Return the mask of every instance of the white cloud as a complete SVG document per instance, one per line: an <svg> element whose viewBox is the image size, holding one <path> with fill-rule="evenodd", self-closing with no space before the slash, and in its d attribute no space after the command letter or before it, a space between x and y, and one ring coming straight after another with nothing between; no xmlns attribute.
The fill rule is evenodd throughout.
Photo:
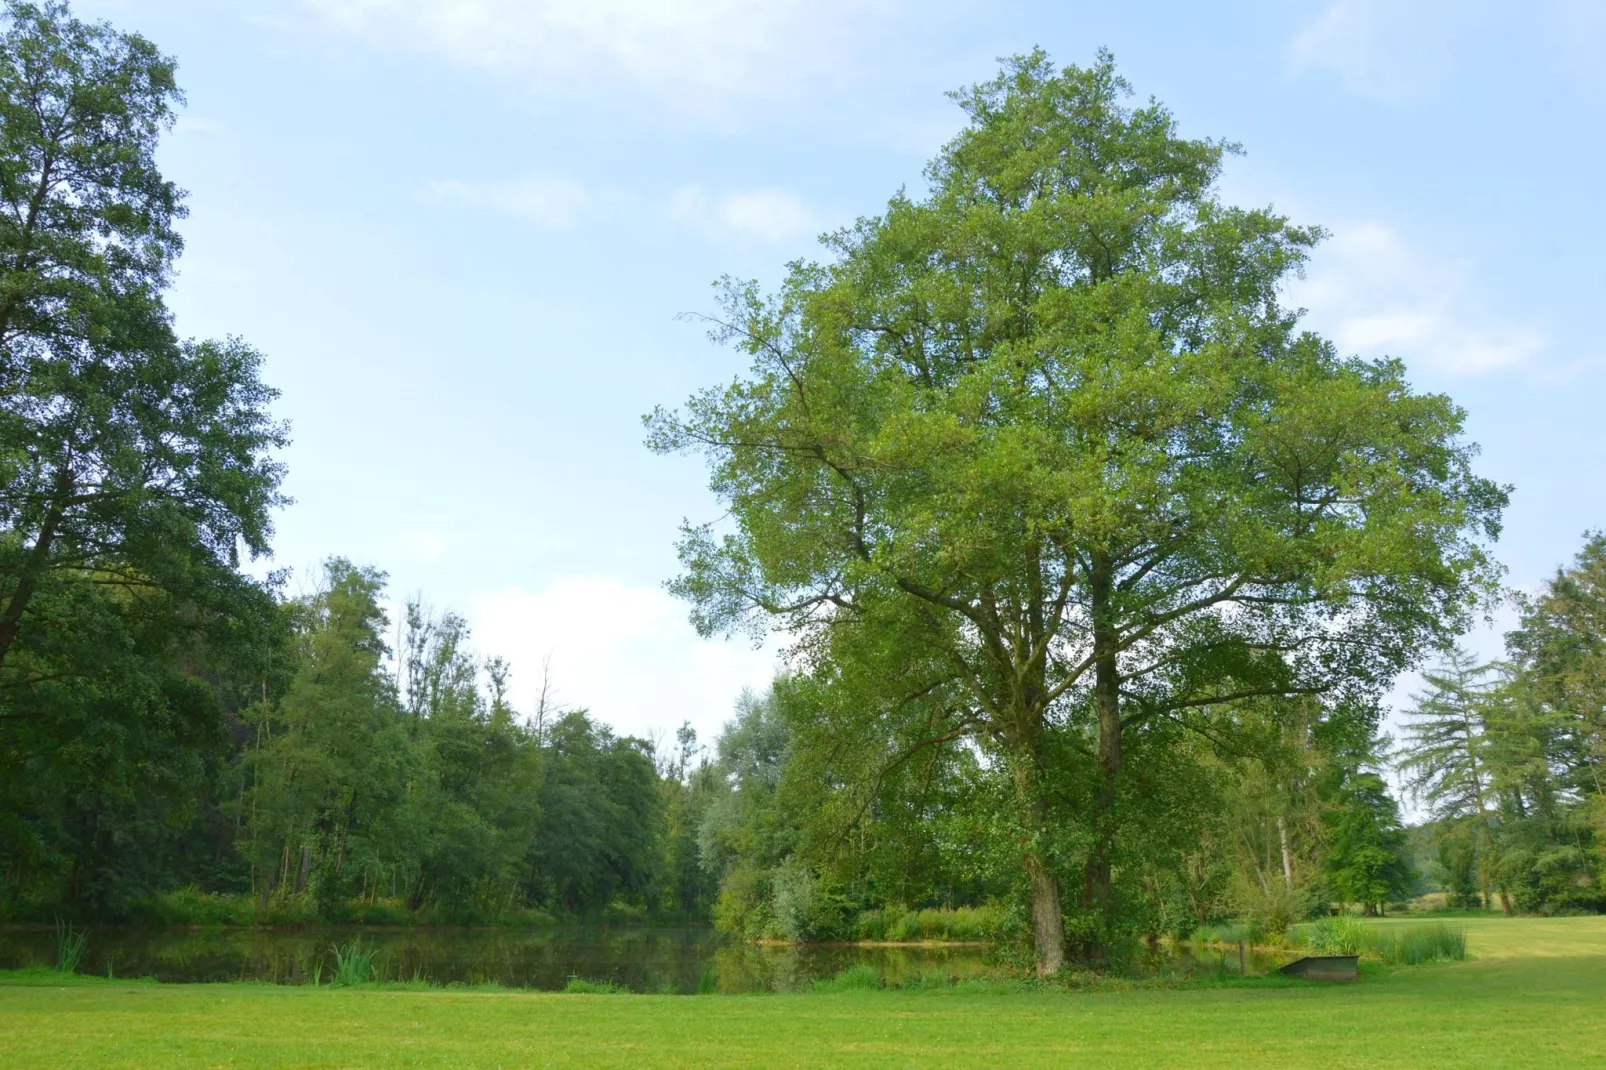
<svg viewBox="0 0 1606 1070"><path fill-rule="evenodd" d="M1411 4L1395 0L1335 0L1291 41L1289 55L1295 71L1324 70L1337 74L1352 91L1383 99L1400 99L1437 88L1450 73L1457 47L1473 29L1485 22L1489 6L1482 0L1417 0Z"/></svg>
<svg viewBox="0 0 1606 1070"><path fill-rule="evenodd" d="M477 649L506 658L514 670L512 698L525 713L533 709L547 658L559 703L584 707L622 734L642 735L670 732L689 719L705 744L712 741L745 686L761 691L775 675L777 646L754 650L749 643L701 639L687 620L687 605L655 587L633 586L612 577L566 577L534 592L515 587L479 601L470 615Z"/></svg>
<svg viewBox="0 0 1606 1070"><path fill-rule="evenodd" d="M533 177L509 182L478 182L459 180L447 180L428 183L424 189L425 195L435 200L450 201L486 208L552 229L572 227L593 202L593 197L582 185L566 179Z"/></svg>
<svg viewBox="0 0 1606 1070"><path fill-rule="evenodd" d="M772 242L813 236L820 228L820 214L810 205L794 194L778 188L762 188L711 197L701 186L689 186L675 191L670 197L670 213L673 217L706 227L724 230Z"/></svg>
<svg viewBox="0 0 1606 1070"><path fill-rule="evenodd" d="M775 89L801 77L830 76L847 49L860 42L867 25L880 19L887 4L871 0L517 0L304 0L305 5L332 27L388 45L435 53L463 65L523 79L545 90L569 90L620 79L670 95L683 104L708 106Z"/></svg>
<svg viewBox="0 0 1606 1070"><path fill-rule="evenodd" d="M1548 346L1547 333L1537 325L1504 323L1490 314L1470 285L1464 265L1437 263L1408 247L1391 227L1372 222L1335 230L1335 235L1315 252L1307 278L1288 287L1291 302L1309 309L1311 324L1334 341L1341 351L1372 357L1389 355L1442 372L1472 374L1532 363Z"/></svg>

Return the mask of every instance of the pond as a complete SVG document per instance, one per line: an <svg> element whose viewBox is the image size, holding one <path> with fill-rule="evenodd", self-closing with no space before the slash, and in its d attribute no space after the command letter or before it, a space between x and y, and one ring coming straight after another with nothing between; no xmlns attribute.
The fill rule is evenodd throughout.
<svg viewBox="0 0 1606 1070"><path fill-rule="evenodd" d="M386 980L421 980L439 985L497 983L508 987L559 990L573 977L611 982L637 992L697 992L705 983L724 993L802 990L851 966L870 965L889 986L936 975L952 981L984 977L999 966L990 949L980 946L866 946L844 945L756 946L729 939L707 928L573 927L526 930L398 929L365 930L352 928L308 930L99 928L91 931L79 973L176 982L257 981L299 985L332 975L334 946L359 937L377 950L374 962ZM1187 948L1160 952L1132 965L1135 972L1238 972L1238 952ZM0 930L0 969L53 964L56 938L49 929ZM1245 965L1251 974L1274 970L1291 956L1270 957L1252 951Z"/></svg>
<svg viewBox="0 0 1606 1070"><path fill-rule="evenodd" d="M723 993L801 990L850 966L869 963L890 984L936 972L961 979L983 975L990 967L987 949L979 946L923 947L866 947L835 945L755 946L733 941L706 928L616 928L562 927L532 930L381 930L335 929L306 930L93 928L79 973L176 982L260 981L301 985L332 973L333 947L359 936L378 951L374 962L388 980L421 980L437 984L498 983L512 988L561 989L573 977L612 982L638 992L696 992L707 980ZM0 931L0 969L54 963L56 938L51 930Z"/></svg>

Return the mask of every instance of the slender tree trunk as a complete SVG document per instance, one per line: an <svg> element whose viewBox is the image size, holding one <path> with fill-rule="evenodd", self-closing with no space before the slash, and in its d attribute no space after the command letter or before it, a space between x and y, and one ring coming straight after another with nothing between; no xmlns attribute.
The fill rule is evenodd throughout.
<svg viewBox="0 0 1606 1070"><path fill-rule="evenodd" d="M1291 856L1285 818L1280 813L1276 820L1280 843L1283 872L1285 883L1285 888L1292 889L1292 873Z"/></svg>
<svg viewBox="0 0 1606 1070"><path fill-rule="evenodd" d="M1123 757L1116 637L1110 604L1113 587L1113 571L1106 556L1095 555L1089 581L1092 606L1095 680L1094 696L1098 727L1098 753L1099 779L1093 816L1094 844L1087 863L1084 892L1086 904L1098 917L1098 930L1089 949L1091 957L1101 958L1107 950L1109 936L1113 930L1112 867L1117 825L1116 807L1118 779Z"/></svg>
<svg viewBox="0 0 1606 1070"><path fill-rule="evenodd" d="M37 587L38 581L48 564L50 551L65 511L67 500L73 490L73 475L65 464L57 474L52 500L47 510L34 543L23 563L19 576L4 609L0 614L0 666L2 666L19 632L24 613Z"/></svg>

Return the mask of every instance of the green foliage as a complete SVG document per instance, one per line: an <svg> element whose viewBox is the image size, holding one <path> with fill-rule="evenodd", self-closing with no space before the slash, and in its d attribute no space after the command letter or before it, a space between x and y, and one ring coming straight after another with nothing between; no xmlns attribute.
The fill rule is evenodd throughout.
<svg viewBox="0 0 1606 1070"><path fill-rule="evenodd" d="M814 705L821 735L864 745L831 752L856 815L886 777L936 748L977 747L1008 780L1017 866L1030 894L1040 965L1051 973L1064 957L1062 877L1079 864L1088 947L1107 942L1132 891L1116 887L1122 834L1145 825L1143 804L1122 805L1137 770L1247 696L1321 695L1332 710L1364 708L1426 644L1453 635L1496 574L1482 546L1496 532L1505 492L1474 474L1461 411L1443 396L1412 393L1399 363L1344 360L1279 304L1279 290L1320 236L1271 212L1222 206L1213 189L1229 144L1181 138L1171 115L1157 103L1132 108L1111 59L1058 71L1040 52L1010 60L996 79L955 94L969 122L928 167L929 193L894 197L883 212L827 238L827 263L795 263L776 294L728 282L714 333L752 358L749 375L647 419L653 449L706 453L713 487L730 509L730 531L688 527L677 586L703 631L780 627L824 700ZM1085 826L1066 841L1057 812L1066 799L1080 803Z"/></svg>
<svg viewBox="0 0 1606 1070"><path fill-rule="evenodd" d="M1359 905L1368 914L1382 913L1387 904L1403 897L1412 886L1413 876L1405 850L1407 838L1399 820L1398 807L1380 776L1361 767L1340 771L1328 808L1323 815L1330 837L1323 863L1323 876L1334 898L1342 903Z"/></svg>
<svg viewBox="0 0 1606 1070"><path fill-rule="evenodd" d="M589 980L576 976L571 976L562 991L571 994L615 995L628 993L628 989L610 982Z"/></svg>
<svg viewBox="0 0 1606 1070"><path fill-rule="evenodd" d="M274 646L271 588L239 574L239 552L265 553L283 472L271 454L287 440L267 410L276 394L259 379L261 356L239 339L197 343L176 338L164 298L181 245L182 194L156 167L158 144L180 100L172 61L142 37L74 19L65 3L6 3L0 35L0 365L6 386L0 401L0 768L1 911L24 918L61 908L76 914L114 915L172 878L227 881L237 875L222 808L229 716L240 708L245 682L262 678Z"/></svg>
<svg viewBox="0 0 1606 1070"><path fill-rule="evenodd" d="M1591 534L1571 566L1560 570L1537 595L1518 597L1519 626L1506 636L1510 662L1480 667L1453 649L1440 670L1426 677L1433 688L1417 701L1402 764L1413 788L1431 803L1440 819L1435 829L1438 868L1454 906L1497 898L1503 909L1550 914L1606 910L1606 884L1602 878L1602 817L1606 814L1602 714L1606 693L1606 537Z"/></svg>

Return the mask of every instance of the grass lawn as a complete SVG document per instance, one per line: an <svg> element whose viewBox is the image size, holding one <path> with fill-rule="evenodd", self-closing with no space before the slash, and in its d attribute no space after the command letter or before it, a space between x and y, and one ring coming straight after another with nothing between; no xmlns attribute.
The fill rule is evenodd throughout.
<svg viewBox="0 0 1606 1070"><path fill-rule="evenodd" d="M165 985L0 975L0 1064L6 1067L343 1066L509 1067L550 1064L624 1066L1100 1066L1535 1067L1606 1066L1606 918L1526 919L1466 919L1473 962L1395 971L1347 986L1255 982L1183 989L989 995L954 991L741 996L608 996L432 990L322 989L245 985Z"/></svg>

